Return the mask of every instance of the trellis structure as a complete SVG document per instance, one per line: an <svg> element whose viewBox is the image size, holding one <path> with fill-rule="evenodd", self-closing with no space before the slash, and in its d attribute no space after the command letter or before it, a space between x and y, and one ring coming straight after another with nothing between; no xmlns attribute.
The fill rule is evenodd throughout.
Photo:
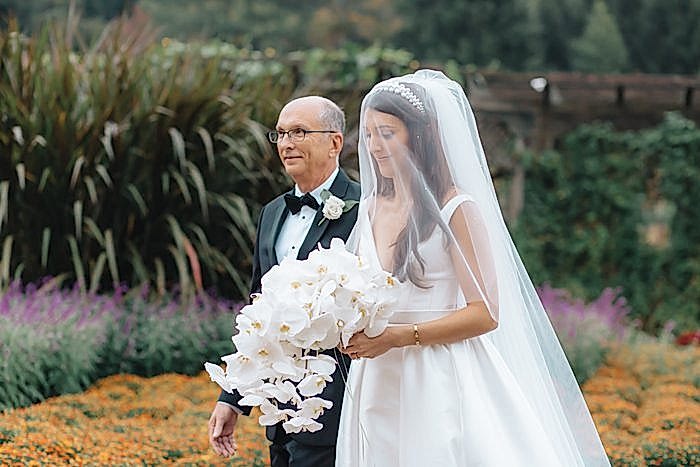
<svg viewBox="0 0 700 467"><path fill-rule="evenodd" d="M502 200L506 217L515 220L522 208L525 176L517 154L526 148L538 151L557 147L557 141L565 134L581 124L596 121L610 121L618 130L633 130L654 126L661 121L665 112L677 111L700 124L700 76L654 75L643 74L603 75L558 72L546 73L514 73L475 71L464 74L464 80L468 96L477 116L481 136L494 177L499 184L499 179L508 179L508 197Z"/></svg>

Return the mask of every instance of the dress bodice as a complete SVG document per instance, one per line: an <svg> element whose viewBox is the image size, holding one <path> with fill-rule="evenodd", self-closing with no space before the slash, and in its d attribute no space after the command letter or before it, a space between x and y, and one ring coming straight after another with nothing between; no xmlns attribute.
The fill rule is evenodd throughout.
<svg viewBox="0 0 700 467"><path fill-rule="evenodd" d="M429 237L417 246L425 265L423 279L427 287L420 287L407 280L404 282L401 294L390 322L395 323L410 323L430 320L449 313L466 305L463 293L460 288L452 262L449 244L446 240L446 235L440 227L436 226ZM360 254L374 262L377 267L381 267L374 240L369 219L365 216L365 228L362 233L360 245ZM458 195L451 199L441 210L441 215L444 222L448 224L457 207L463 202L469 199L466 195ZM367 216L366 208L360 215Z"/></svg>

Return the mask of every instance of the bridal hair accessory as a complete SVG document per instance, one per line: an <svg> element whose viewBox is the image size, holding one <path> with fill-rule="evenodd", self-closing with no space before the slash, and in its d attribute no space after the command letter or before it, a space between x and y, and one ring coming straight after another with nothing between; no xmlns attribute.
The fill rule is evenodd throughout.
<svg viewBox="0 0 700 467"><path fill-rule="evenodd" d="M399 95L405 99L421 113L425 113L425 108L422 102L410 88L401 83L396 84L390 83L378 85L375 89L376 92L381 91L385 91L392 92Z"/></svg>

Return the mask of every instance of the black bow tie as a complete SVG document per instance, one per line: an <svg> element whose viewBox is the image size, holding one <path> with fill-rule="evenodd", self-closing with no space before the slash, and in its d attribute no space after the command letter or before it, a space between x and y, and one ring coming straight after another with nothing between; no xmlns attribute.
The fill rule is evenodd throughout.
<svg viewBox="0 0 700 467"><path fill-rule="evenodd" d="M287 207L291 212L292 214L296 214L300 212L301 208L305 205L310 207L316 211L320 206L314 197L309 193L307 193L302 196L296 196L290 193L284 194L284 199Z"/></svg>

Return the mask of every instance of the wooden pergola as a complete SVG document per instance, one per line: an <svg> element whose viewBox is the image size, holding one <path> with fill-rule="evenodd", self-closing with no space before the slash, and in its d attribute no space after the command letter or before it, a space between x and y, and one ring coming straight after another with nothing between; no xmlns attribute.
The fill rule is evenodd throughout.
<svg viewBox="0 0 700 467"><path fill-rule="evenodd" d="M543 73L515 73L476 71L465 74L465 89L476 114L482 140L495 181L501 178L509 180L508 199L504 199L504 215L514 221L522 209L524 182L524 171L516 154L526 148L538 151L554 148L561 137L581 124L596 121L609 121L619 130L634 130L654 126L661 121L665 112L677 111L694 121L700 123L700 76L629 74L601 75L559 72Z"/></svg>
<svg viewBox="0 0 700 467"><path fill-rule="evenodd" d="M666 111L679 111L692 120L700 122L700 76L657 75L637 74L602 75L558 72L546 73L509 73L480 71L466 74L466 87L471 102L481 120L490 121L499 120L511 127L524 139L526 146L536 149L553 148L558 137L583 123L599 120L610 121L617 128L623 130L645 128L659 123Z"/></svg>

